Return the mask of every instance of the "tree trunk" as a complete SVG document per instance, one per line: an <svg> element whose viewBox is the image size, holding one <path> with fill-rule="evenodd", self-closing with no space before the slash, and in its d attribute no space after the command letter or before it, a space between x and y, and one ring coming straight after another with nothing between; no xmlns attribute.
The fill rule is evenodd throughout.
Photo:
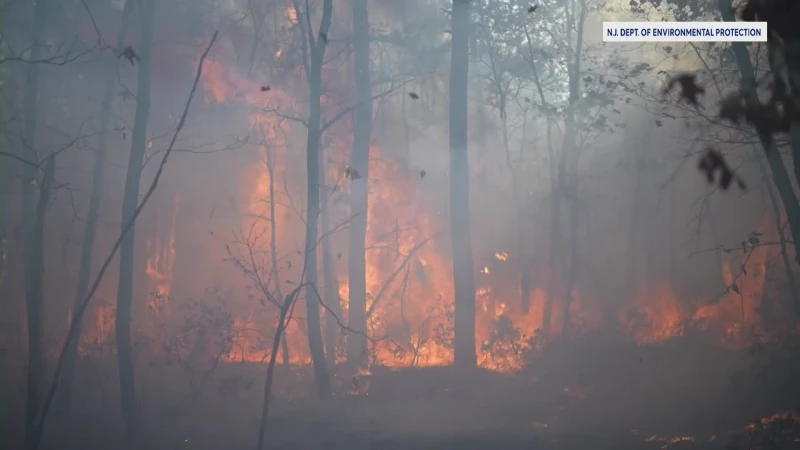
<svg viewBox="0 0 800 450"><path fill-rule="evenodd" d="M570 308L573 300L573 292L579 276L580 261L578 261L577 246L577 239L579 204L574 197L571 203L570 213L569 250L569 254L565 260L568 265L565 270L566 274L562 315L562 324L561 335L564 339L569 336L571 320L571 312Z"/></svg>
<svg viewBox="0 0 800 450"><path fill-rule="evenodd" d="M450 199L450 223L455 301L454 350L454 364L459 367L468 368L475 367L477 362L475 344L475 290L473 257L471 243L468 147L468 104L467 100L468 82L470 18L470 0L453 0L452 25L449 117Z"/></svg>
<svg viewBox="0 0 800 450"><path fill-rule="evenodd" d="M323 208L321 212L321 228L323 235L321 242L322 247L323 281L322 295L324 296L325 312L325 347L326 361L331 369L335 368L337 349L337 333L339 326L337 319L341 320L342 313L336 277L336 270L332 254L330 237L326 234L330 232L329 213L327 208ZM327 178L323 155L325 151L319 151L320 168L320 184L326 194L326 201L332 192L327 186Z"/></svg>
<svg viewBox="0 0 800 450"><path fill-rule="evenodd" d="M259 430L257 450L263 450L265 442L265 434L269 415L271 395L271 391L274 378L274 370L276 362L278 347L281 342L285 342L284 332L286 325L286 317L299 292L299 287L288 295L279 306L279 316L277 325L273 340L273 344L267 371L263 394L262 408L261 417L259 423Z"/></svg>
<svg viewBox="0 0 800 450"><path fill-rule="evenodd" d="M107 54L104 95L102 103L97 148L94 164L91 196L84 231L77 285L77 291L72 312L76 311L87 295L92 267L92 255L102 196L104 191L104 178L105 164L112 107L114 102L118 63L119 59L113 54ZM78 329L78 337L71 341L67 351L62 377L62 406L66 409L70 409L74 370L80 338L81 320L76 325ZM129 26L129 21L134 1L126 0L123 11L116 43L117 55L122 51Z"/></svg>
<svg viewBox="0 0 800 450"><path fill-rule="evenodd" d="M580 150L576 145L577 126L575 116L575 109L581 97L580 81L584 26L587 10L584 0L578 0L580 7L580 11L576 20L575 13L575 0L573 0L567 13L567 23L570 30L567 37L571 40L573 26L576 32L572 54L572 61L568 61L569 85L569 96L565 126L565 135L562 148L562 176L567 175L566 179L561 176L562 190L562 198L568 198L573 204L571 208L570 221L578 221L578 195L579 191L578 174ZM570 319L570 304L572 300L572 291L577 280L577 261L573 260L572 256L577 255L577 232L578 224L570 224L569 256L565 257L564 262L569 265L567 270L563 306L564 314L562 318L563 322L562 335L566 338Z"/></svg>
<svg viewBox="0 0 800 450"><path fill-rule="evenodd" d="M28 314L34 318L28 320L29 327L28 334L29 342L36 343L36 348L29 348L29 354L34 353L34 357L29 356L29 364L34 363L39 366L28 366L28 415L26 423L26 448L34 449L38 447L39 437L36 431L36 420L40 403L40 392L44 368L44 352L42 346L42 331L43 294L42 289L45 267L44 250L44 234L45 218L51 194L55 168L56 155L50 155L47 160L40 193L35 210L35 216L27 262L26 293L28 301Z"/></svg>
<svg viewBox="0 0 800 450"><path fill-rule="evenodd" d="M368 208L369 153L372 115L372 94L370 74L369 30L367 0L352 0L353 10L354 60L354 81L356 92L356 107L354 113L354 136L351 165L362 177L351 182L351 210L352 222L349 230L348 259L349 304L348 315L348 326L352 331L347 339L347 361L354 366L361 366L367 361L366 318L366 277L365 248Z"/></svg>
<svg viewBox="0 0 800 450"><path fill-rule="evenodd" d="M779 239L780 250L786 276L786 280L791 300L791 305L795 314L796 320L800 320L800 297L798 297L797 285L792 268L792 264L789 255L787 241L782 224L780 204L771 184L767 180L766 187L766 191L769 198L772 211L773 219ZM760 150L756 148L758 166L766 181L768 176L768 172L763 160L764 158ZM770 321L766 320L768 326Z"/></svg>
<svg viewBox="0 0 800 450"><path fill-rule="evenodd" d="M527 251L523 229L523 222L524 218L523 207L519 193L519 184L517 171L511 157L509 130L507 119L505 93L498 82L496 87L500 93L500 116L501 122L504 153L506 166L510 176L513 208L515 213L517 236L517 240L516 245L519 251L514 260L518 266L519 272L520 305L523 313L527 314L529 310L530 292L530 286L529 277L530 269L527 265Z"/></svg>
<svg viewBox="0 0 800 450"><path fill-rule="evenodd" d="M140 58L138 69L136 108L129 161L127 169L122 208L122 225L127 224L131 219L138 205L141 175L147 143L147 128L150 106L150 66L155 0L141 0L141 32L138 53ZM135 260L134 256L135 224L122 241L120 248L119 276L117 298L117 307L115 319L121 406L127 432L132 435L138 427L138 410L136 401L131 330Z"/></svg>
<svg viewBox="0 0 800 450"><path fill-rule="evenodd" d="M761 138L761 143L767 154L767 160L772 172L772 177L782 201L793 237L795 252L795 260L800 264L800 239L796 239L800 234L800 205L793 189L789 173L775 144L773 139L767 139ZM756 90L755 73L746 47L742 42L731 44L742 79L743 86L747 87L746 98L747 104L755 104L759 102ZM724 21L735 21L732 6L729 0L718 0L718 6Z"/></svg>
<svg viewBox="0 0 800 450"><path fill-rule="evenodd" d="M324 0L322 18L316 42L310 38L311 52L310 70L308 74L309 96L309 110L307 144L307 196L308 194L306 221L305 260L304 270L309 284L306 288L306 310L309 347L314 370L317 393L320 398L327 398L332 394L321 331L320 308L317 286L317 249L320 206L319 186L320 172L319 155L320 149L321 121L322 69L327 41L327 33L330 26L332 13L332 0Z"/></svg>
<svg viewBox="0 0 800 450"><path fill-rule="evenodd" d="M269 144L265 144L266 164L269 176L268 192L270 200L269 206L270 208L270 251L272 267L272 278L274 285L276 299L283 299L281 291L278 261L277 238L277 225L276 206L274 182L275 175L272 149ZM290 362L290 355L287 339L281 339L282 362L284 366L288 366ZM262 128L262 135L265 135Z"/></svg>
<svg viewBox="0 0 800 450"><path fill-rule="evenodd" d="M558 196L560 165L556 165L556 158L552 138L553 120L551 116L546 115L546 134L548 154L549 182L550 182L551 206L550 236L548 252L547 294L544 301L541 331L543 336L548 336L551 330L552 304L555 270L555 262L559 247L558 243L560 235L558 227L559 223L560 203ZM531 71L540 101L543 106L548 105L535 63L530 34L526 28L525 32L528 41Z"/></svg>
<svg viewBox="0 0 800 450"><path fill-rule="evenodd" d="M38 254L43 251L42 237L37 237L35 184L37 180L37 168L25 163L22 168L23 174L21 179L23 240L26 256L25 284L28 345L28 359L25 448L35 448L38 444L36 440L35 423L41 398L42 379L44 368L42 301L41 283L43 275L43 257ZM24 125L21 154L27 160L38 163L35 140L38 126L39 86L39 74L40 64L28 64L24 96ZM42 56L42 36L47 7L47 0L40 0L34 6L34 16L33 35L30 58L37 61ZM45 196L44 189L40 195Z"/></svg>

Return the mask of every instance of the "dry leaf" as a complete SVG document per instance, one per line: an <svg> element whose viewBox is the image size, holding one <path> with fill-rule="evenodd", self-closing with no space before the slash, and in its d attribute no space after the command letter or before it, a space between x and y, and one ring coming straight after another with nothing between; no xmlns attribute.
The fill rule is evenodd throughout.
<svg viewBox="0 0 800 450"><path fill-rule="evenodd" d="M139 61L139 57L130 45L126 46L117 58L125 57L133 67Z"/></svg>
<svg viewBox="0 0 800 450"><path fill-rule="evenodd" d="M699 107L698 96L705 93L705 89L697 84L696 79L696 74L692 73L682 73L671 78L664 89L664 95L672 91L676 85L680 85L680 90L679 94L681 99L688 102L694 106Z"/></svg>
<svg viewBox="0 0 800 450"><path fill-rule="evenodd" d="M716 180L716 174L719 173L719 178L718 182L721 189L726 190L730 187L732 181L736 180L740 189L745 190L746 186L743 180L734 173L721 153L713 149L708 149L706 153L700 160L698 164L698 169L705 174L709 183L714 183Z"/></svg>
<svg viewBox="0 0 800 450"><path fill-rule="evenodd" d="M356 180L361 178L361 176L359 172L355 169L351 167L347 167L345 170L345 176L351 179L352 180Z"/></svg>

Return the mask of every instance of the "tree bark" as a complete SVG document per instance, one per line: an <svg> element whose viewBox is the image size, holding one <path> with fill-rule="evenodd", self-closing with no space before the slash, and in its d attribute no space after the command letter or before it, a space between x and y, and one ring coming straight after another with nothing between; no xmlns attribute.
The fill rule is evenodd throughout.
<svg viewBox="0 0 800 450"><path fill-rule="evenodd" d="M117 307L115 319L121 407L127 431L131 436L137 430L139 418L136 400L131 330L133 295L133 289L135 270L134 246L135 242L135 224L124 238L120 247L119 277L117 296ZM147 129L150 106L150 66L155 0L141 0L141 32L138 52L139 56L136 108L129 161L127 169L122 208L122 222L123 226L130 221L138 205L142 167L147 145Z"/></svg>
<svg viewBox="0 0 800 450"><path fill-rule="evenodd" d="M367 0L352 0L353 10L354 66L354 83L356 91L356 107L354 111L354 136L351 166L362 176L351 183L351 210L352 222L349 229L348 260L349 303L348 316L348 326L352 330L347 339L347 358L349 363L355 366L361 366L367 361L366 318L366 264L365 259L368 206L369 154L372 114L372 95L370 71L369 30Z"/></svg>
<svg viewBox="0 0 800 450"><path fill-rule="evenodd" d="M454 346L454 363L457 367L468 368L475 367L477 362L475 343L475 296L474 267L471 243L468 147L468 104L467 100L468 82L470 20L470 0L453 0L452 18L449 119L450 198L450 227L452 251L455 303Z"/></svg>
<svg viewBox="0 0 800 450"><path fill-rule="evenodd" d="M46 214L52 191L56 156L51 154L47 160L40 193L36 206L33 232L31 238L27 264L26 291L29 307L29 314L35 318L29 321L29 342L38 341L36 349L29 349L29 353L37 352L34 358L29 356L29 362L34 362L40 366L28 366L28 420L26 420L26 448L36 448L38 441L36 434L36 419L41 401L40 394L44 369L44 352L42 348L42 325L43 297L42 289L45 265L44 230ZM31 324L35 324L35 328L31 328ZM31 411L35 412L31 418Z"/></svg>
<svg viewBox="0 0 800 450"><path fill-rule="evenodd" d="M325 350L326 358L329 368L333 369L336 363L337 345L337 333L342 313L336 278L336 269L333 259L330 237L326 234L330 232L329 213L327 208L323 208L321 212L321 227L323 235L322 242L323 285L322 293L324 297L325 311ZM320 184L326 195L326 200L330 198L331 190L328 188L324 154L324 150L319 152L320 170Z"/></svg>
<svg viewBox="0 0 800 450"><path fill-rule="evenodd" d="M112 54L108 54L105 68L104 95L101 108L100 127L98 136L97 151L94 164L91 195L84 229L80 263L78 274L77 291L72 312L77 310L87 295L92 267L92 259L96 232L102 195L104 191L104 174L112 107L114 102L117 70L119 58ZM71 341L67 351L62 378L62 406L66 409L70 409L74 370L80 338L82 320L76 324L78 328L78 337ZM129 24L134 1L126 0L122 14L121 22L116 43L117 55L122 51Z"/></svg>
<svg viewBox="0 0 800 450"><path fill-rule="evenodd" d="M42 236L37 236L36 203L35 185L37 181L37 168L25 163L22 168L21 188L22 194L22 224L26 256L25 285L27 323L28 355L25 443L26 448L34 448L36 444L35 424L41 399L42 378L44 369L42 298L41 283L43 276L43 258L40 254L43 250ZM40 64L28 64L24 95L24 124L21 154L24 159L39 163L36 151L36 135L38 127L39 86ZM34 5L34 15L33 34L30 59L35 61L41 58L44 22L46 18L47 4L46 0L41 0ZM41 197L46 194L42 190Z"/></svg>
<svg viewBox="0 0 800 450"><path fill-rule="evenodd" d="M328 398L331 394L331 387L321 331L320 310L320 301L316 288L318 275L317 258L317 249L320 206L319 186L320 172L319 158L321 131L321 121L322 69L327 41L327 35L332 19L332 0L324 0L322 17L317 39L308 39L311 47L308 78L309 94L309 110L307 144L307 196L308 194L306 222L305 259L304 271L308 282L306 289L306 309L309 347L314 370L317 394L321 398ZM308 16L311 11L305 11Z"/></svg>
<svg viewBox="0 0 800 450"><path fill-rule="evenodd" d="M562 176L567 175L566 179L562 179L562 198L568 198L573 204L571 208L570 221L578 221L578 195L579 191L578 174L580 151L576 146L577 123L575 118L576 108L581 97L580 81L584 26L587 10L584 0L577 0L581 9L576 19L575 14L576 0L572 0L567 15L567 23L570 30L567 38L571 40L573 26L576 34L571 54L572 60L568 62L569 88L569 100L565 128L565 136L562 148ZM578 224L570 223L569 256L565 260L566 274L562 321L563 319L562 336L567 337L570 320L570 306L572 299L572 292L577 279L577 268L579 264L576 257L577 253L577 232Z"/></svg>

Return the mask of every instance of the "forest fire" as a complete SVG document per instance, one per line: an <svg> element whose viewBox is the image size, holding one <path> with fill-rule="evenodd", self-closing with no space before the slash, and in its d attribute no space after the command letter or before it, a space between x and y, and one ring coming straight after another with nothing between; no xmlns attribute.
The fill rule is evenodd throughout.
<svg viewBox="0 0 800 450"><path fill-rule="evenodd" d="M416 180L398 163L386 158L377 146L371 146L369 208L367 234L367 312L369 333L377 338L370 347L370 362L391 367L444 365L452 362L452 272L447 250L442 248L440 236L446 231L444 219L423 200ZM285 205L292 203L292 191L303 191L284 169L293 161L287 151L300 131L297 124L281 118L280 111L301 109L291 93L272 86L266 91L220 60L210 63L202 79L207 101L213 104L237 101L247 104L249 124L262 142L259 159L242 179L242 202L246 205L241 230L249 230L247 244L266 255L270 247L270 201L274 201L277 271L266 258L260 267L269 273L266 283L279 298L300 279L302 262L290 258L302 238L299 216ZM695 300L694 307L678 298L670 284L662 283L633 297L618 313L619 323L639 345L657 343L682 335L689 325L717 334L722 344L739 346L746 342L742 329L762 329L757 309L764 284L767 247L754 246L746 255L722 261L722 276L726 286L735 286L714 301ZM503 372L522 368L524 352L538 349L547 293L544 285L533 289L527 314L521 311L519 299L495 288L509 283L505 278L486 267L476 292L476 343L481 367ZM148 258L146 272L152 286L150 301L166 302L174 292L172 267L181 256L174 251L175 227L180 205L175 197L167 225L161 225L156 238L147 242ZM264 315L246 304L233 303L232 317L233 343L225 358L240 361L263 361L269 352L263 332L252 331L253 327L273 326L278 309L272 308ZM326 137L327 181L337 186L329 193L327 214L338 219L347 216L345 202L336 197L348 195L347 177L343 175L351 145L345 126L334 125ZM602 313L582 302L579 289L574 290L570 308L573 333L616 324L602 324ZM328 238L336 256L333 265L341 309L347 313L346 241L334 233ZM310 361L303 321L292 320L286 331L290 363L304 364ZM114 309L96 311L96 330L88 331L83 340L98 342L109 340ZM562 322L560 299L553 298L552 333L560 333ZM759 236L766 234L771 222L765 218L761 223ZM494 258L502 263L509 257L505 252L494 252ZM322 102L332 108L339 102L329 99ZM302 318L304 311L300 304L294 313ZM731 267L741 266L741 272L734 276ZM248 286L248 296L258 295ZM346 227L346 220L334 226Z"/></svg>
<svg viewBox="0 0 800 450"><path fill-rule="evenodd" d="M417 181L398 164L385 157L377 146L372 145L371 155L368 227L368 248L384 250L367 252L368 325L373 336L391 336L391 340L376 340L371 349L371 362L394 367L440 365L452 362L452 353L448 341L452 332L452 278L448 255L435 238L443 233L445 221L421 198ZM722 261L725 285L731 286L730 266L734 264L743 266L736 282L747 287L740 292L731 289L714 302L696 300L692 308L679 300L670 285L663 283L637 295L619 314L620 323L639 344L660 342L682 334L687 324L701 324L704 329L720 333L721 342L731 343L729 337L745 326L758 327L760 320L756 313L765 277L764 262L767 257L767 247L756 247L739 262ZM298 125L280 118L281 108L294 112L301 107L290 93L272 85L267 93L218 59L211 64L203 79L204 88L211 101L221 104L230 100L243 101L250 109L248 120L264 139L260 160L244 180L242 188L249 214L244 218L243 229L260 229L265 236L268 230L270 176L275 178L273 186L276 204L290 201L287 189L299 189L283 168L290 164L287 149L298 132ZM502 371L520 368L522 351L532 347L543 320L543 307L547 294L541 286L532 291L531 309L523 315L515 298L501 298L494 293L492 284L498 283L486 267L483 279L487 284L477 288L476 339L481 366ZM345 208L338 206L334 195L346 195L348 187L343 175L350 144L345 127L333 126L325 138L328 180L337 186L331 194L329 216L346 217ZM290 242L299 242L297 215L283 206L276 208L276 242L279 255L291 254ZM330 245L337 250L334 264L341 307L346 313L348 293L346 270L343 263L346 247L339 236L332 236ZM571 306L571 321L577 330L595 328L601 325L600 314L583 305L576 289ZM303 326L293 320L287 331L292 363L305 363L309 359ZM300 276L299 263L285 259L280 262L271 286L285 289ZM562 321L559 300L555 298L552 319L554 333L559 333ZM263 360L263 352L231 354L232 359ZM252 311L235 312L237 327L252 320ZM265 238L257 244L263 252L270 246L270 240ZM503 262L508 256L502 252L495 252L495 259ZM239 334L237 341L241 347L250 338ZM338 102L329 98L322 103L333 107ZM271 153L271 169L266 162L268 149ZM762 220L762 229L768 228L770 220ZM250 342L247 347L263 345Z"/></svg>
<svg viewBox="0 0 800 450"><path fill-rule="evenodd" d="M739 20L725 2L702 10L646 0L621 3L367 0L190 2L113 0L71 8L58 2L16 2L8 12L10 22L0 54L5 208L0 226L0 286L2 290L3 438L6 447L45 450L60 447L220 448L465 448L566 450L591 447L641 449L782 448L800 443L797 378L800 374L799 211L791 117L771 129L756 119L774 110L743 90L755 79L783 105L775 42L762 45L687 43L645 43L635 48L604 43L596 32L599 22L646 14L649 20ZM87 41L68 46L73 33Z"/></svg>

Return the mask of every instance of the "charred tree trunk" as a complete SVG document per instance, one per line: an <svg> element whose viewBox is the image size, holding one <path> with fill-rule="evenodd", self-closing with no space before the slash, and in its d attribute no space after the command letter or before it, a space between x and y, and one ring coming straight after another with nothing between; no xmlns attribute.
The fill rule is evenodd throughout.
<svg viewBox="0 0 800 450"><path fill-rule="evenodd" d="M116 315L115 319L121 407L127 433L132 434L138 427L139 414L136 400L131 329L133 296L133 283L135 272L135 224L121 241ZM132 218L138 205L142 168L147 145L147 129L150 107L150 66L155 0L141 0L141 32L138 52L140 56L137 79L136 108L130 153L123 196L122 220L123 228Z"/></svg>
<svg viewBox="0 0 800 450"><path fill-rule="evenodd" d="M100 127L98 136L97 153L95 157L92 182L92 190L84 230L77 284L77 292L73 308L73 312L77 310L87 295L92 267L92 257L101 201L104 189L105 163L108 144L108 137L112 107L114 102L117 70L119 59L113 54L109 54L106 61L104 95L101 108ZM67 351L62 378L62 402L65 409L70 409L74 370L80 337L71 341ZM126 0L123 11L116 43L117 54L121 53L129 25L130 16L133 9L133 0ZM76 324L80 336L81 321Z"/></svg>
<svg viewBox="0 0 800 450"><path fill-rule="evenodd" d="M28 347L28 359L25 442L26 448L34 448L39 445L36 441L35 424L41 399L42 378L44 369L43 329L41 280L43 276L43 257L39 257L39 252L43 252L42 236L37 236L36 224L36 200L35 187L38 175L36 167L29 164L23 164L21 181L23 242L26 254L25 285ZM21 154L24 159L38 163L36 152L36 136L38 125L39 87L40 64L28 64L24 95L24 125ZM47 5L46 0L41 0L34 5L34 14L33 37L30 56L31 60L37 60L41 58L43 46L43 31ZM45 193L43 189L39 202L41 203Z"/></svg>
<svg viewBox="0 0 800 450"><path fill-rule="evenodd" d="M365 252L368 209L369 159L372 113L372 96L370 70L369 29L367 0L352 0L353 10L354 58L354 81L356 92L356 107L354 113L354 139L352 153L352 166L361 176L351 182L351 210L352 222L349 230L348 265L349 298L348 321L351 332L347 339L347 361L354 366L360 366L366 363L368 354L366 335L366 273Z"/></svg>
<svg viewBox="0 0 800 450"><path fill-rule="evenodd" d="M307 144L307 193L308 197L306 217L305 262L304 271L307 277L308 285L306 289L306 309L309 346L314 370L317 393L320 398L328 398L331 393L331 387L322 336L320 316L320 299L317 293L317 247L320 209L319 181L320 174L319 154L320 150L321 126L322 69L327 41L327 35L332 19L332 0L324 0L322 17L317 40L309 34L310 60L308 77L309 95L309 110ZM307 15L311 12L306 10Z"/></svg>
<svg viewBox="0 0 800 450"><path fill-rule="evenodd" d="M467 101L468 83L470 19L470 0L453 0L452 25L449 117L450 199L450 223L455 301L454 356L454 365L466 368L475 367L477 362L475 343L475 294L474 267L471 243L468 147L468 105Z"/></svg>

